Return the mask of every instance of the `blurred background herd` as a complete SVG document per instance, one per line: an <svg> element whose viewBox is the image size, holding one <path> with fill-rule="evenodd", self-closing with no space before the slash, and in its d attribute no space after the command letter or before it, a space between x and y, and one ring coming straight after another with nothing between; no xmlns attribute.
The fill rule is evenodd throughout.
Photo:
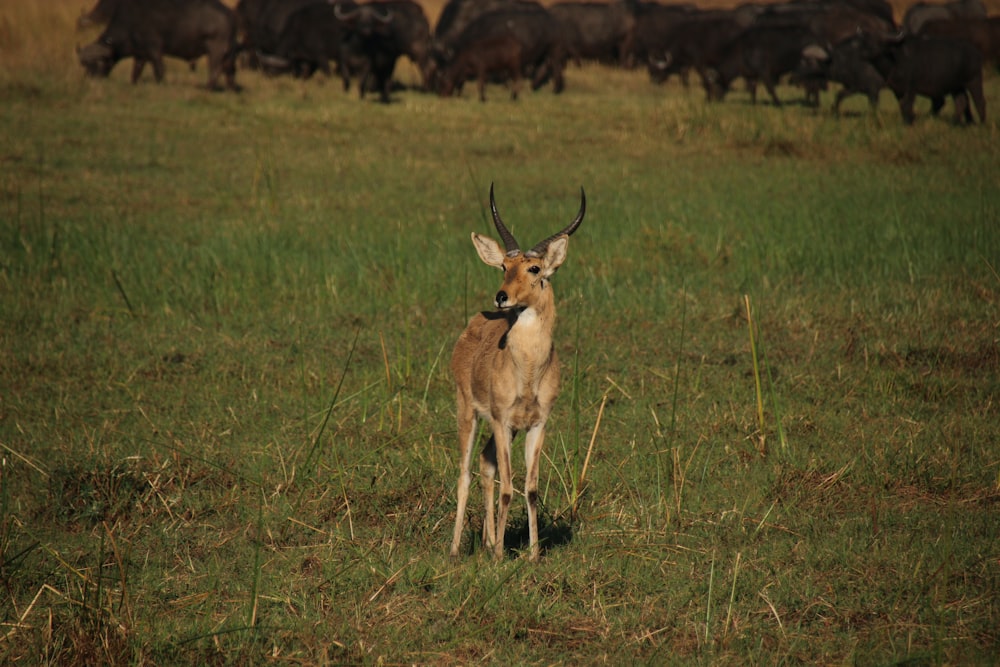
<svg viewBox="0 0 1000 667"><path fill-rule="evenodd" d="M755 103L758 84L765 86L770 103L781 105L776 85L794 83L802 90L797 102L816 106L820 91L836 85L835 111L844 97L863 93L876 108L880 89L889 88L898 100L904 121L913 122L913 100L918 96L930 98L934 114L951 98L957 123L986 119L982 74L1000 65L1000 16L991 16L983 1L921 2L899 8L884 0L792 0L774 3L748 3L725 8L700 4L613 0L609 2L566 1L543 4L530 0L449 0L442 5L403 0L239 0L233 7L216 0L100 0L79 16L78 31L100 31L92 42L77 47L77 56L87 75L106 77L121 60L132 59L132 82L140 81L147 63L158 81L165 77L164 56L194 64L207 56L209 88L239 90L238 69L251 67L273 76L338 77L346 91L355 83L362 98L368 94L385 103L409 91L449 96L460 94L465 82L476 81L480 100L486 100L486 84L506 84L515 99L523 87L565 90L567 69L592 61L611 67L647 69L653 84L677 77L686 85L701 86L708 101L722 101L739 79ZM410 59L419 73L419 82L405 85L393 76L400 58Z"/></svg>

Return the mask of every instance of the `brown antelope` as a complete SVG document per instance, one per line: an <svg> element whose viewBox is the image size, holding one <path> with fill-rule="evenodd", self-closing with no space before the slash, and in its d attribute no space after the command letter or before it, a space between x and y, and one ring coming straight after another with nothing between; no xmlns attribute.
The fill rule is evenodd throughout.
<svg viewBox="0 0 1000 667"><path fill-rule="evenodd" d="M583 221L586 206L585 193L581 187L581 205L576 218L565 228L524 253L500 217L490 185L490 206L494 225L504 243L505 250L491 238L472 233L472 240L483 263L503 270L504 280L494 299L498 311L475 314L455 345L450 366L457 386L457 418L461 460L457 494L458 506L450 555L458 556L471 480L470 467L478 417L490 420L493 431L480 456L481 483L485 498L484 543L498 559L503 557L505 527L512 495L511 443L518 431L526 431L525 452L526 467L525 490L528 511L530 560L538 560L537 494L539 462L544 438L545 424L558 393L560 375L557 355L551 338L556 316L554 298L549 279L566 258L569 237ZM494 522L494 478L499 470L500 490L498 513Z"/></svg>

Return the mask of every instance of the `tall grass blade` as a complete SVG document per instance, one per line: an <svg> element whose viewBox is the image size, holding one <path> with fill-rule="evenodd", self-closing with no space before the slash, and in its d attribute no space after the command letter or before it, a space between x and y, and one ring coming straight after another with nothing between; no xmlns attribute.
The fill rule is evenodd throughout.
<svg viewBox="0 0 1000 667"><path fill-rule="evenodd" d="M258 608L262 566L261 560L264 537L263 526L264 521L263 516L264 501L259 496L258 501L258 512L256 530L256 537L254 545L254 560L252 572L253 581L252 579L250 602L247 620L247 627L253 632L257 625Z"/></svg>
<svg viewBox="0 0 1000 667"><path fill-rule="evenodd" d="M737 552L733 572L733 577L730 596L724 628L724 633L728 634L735 604L735 595L741 559L741 552Z"/></svg>
<svg viewBox="0 0 1000 667"><path fill-rule="evenodd" d="M679 378L683 348L686 331L686 319L687 301L684 281L682 281L681 290L682 300L681 323L681 328L678 341L675 363L674 384L671 411L670 429L672 433L676 433L676 422L677 408L679 393Z"/></svg>
<svg viewBox="0 0 1000 667"><path fill-rule="evenodd" d="M706 647L711 645L710 633L712 609L712 600L714 584L714 577L716 553L713 549L710 567L708 586L708 591L706 601L705 626L705 637Z"/></svg>
<svg viewBox="0 0 1000 667"><path fill-rule="evenodd" d="M575 522L577 514L578 504L585 488L587 470L596 439L601 423L608 396L605 392L600 406L583 464L580 473L576 487L574 490L575 496L571 516Z"/></svg>
<svg viewBox="0 0 1000 667"><path fill-rule="evenodd" d="M754 326L749 295L745 294L744 298L752 359L752 368L754 380L758 423L758 451L762 456L766 455L766 441L763 394L757 347L754 334Z"/></svg>
<svg viewBox="0 0 1000 667"><path fill-rule="evenodd" d="M346 359L335 391L332 397L319 429L313 441L312 445L302 466L304 477L308 478L312 474L312 470L322 437L339 397L353 357L361 331L360 326L356 331L349 353Z"/></svg>
<svg viewBox="0 0 1000 667"><path fill-rule="evenodd" d="M448 342L446 339L441 345L428 373L427 379L421 401L425 410L427 407L427 399L435 371L443 355L444 350Z"/></svg>
<svg viewBox="0 0 1000 667"><path fill-rule="evenodd" d="M124 287L116 271L112 268L111 272L115 285L127 308L131 316L135 319L136 313Z"/></svg>

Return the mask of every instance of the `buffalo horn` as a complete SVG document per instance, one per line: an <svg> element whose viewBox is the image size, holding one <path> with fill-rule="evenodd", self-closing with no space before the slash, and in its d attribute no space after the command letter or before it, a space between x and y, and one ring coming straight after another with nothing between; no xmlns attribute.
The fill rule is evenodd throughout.
<svg viewBox="0 0 1000 667"><path fill-rule="evenodd" d="M347 21L353 19L360 11L359 7L349 11L343 11L340 2L334 2L334 13L336 18L341 21Z"/></svg>
<svg viewBox="0 0 1000 667"><path fill-rule="evenodd" d="M536 244L531 250L526 253L527 256L540 256L544 254L549 244L559 237L564 235L568 236L573 234L579 226L584 218L586 207L586 201L584 189L581 186L581 205L578 214L568 226L559 232Z"/></svg>
<svg viewBox="0 0 1000 667"><path fill-rule="evenodd" d="M511 233L504 224L498 211L495 201L493 183L491 183L490 192L490 207L494 224L505 246L507 256L514 256L520 252L519 244Z"/></svg>

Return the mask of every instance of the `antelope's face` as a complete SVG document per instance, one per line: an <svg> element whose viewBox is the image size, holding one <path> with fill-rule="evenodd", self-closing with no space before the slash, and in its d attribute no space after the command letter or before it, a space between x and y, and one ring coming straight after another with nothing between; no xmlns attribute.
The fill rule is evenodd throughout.
<svg viewBox="0 0 1000 667"><path fill-rule="evenodd" d="M513 308L519 306L530 306L539 292L547 287L547 280L542 277L544 263L541 258L530 257L522 255L512 258L508 258L501 267L504 273L504 281L495 298L495 303L498 309Z"/></svg>
<svg viewBox="0 0 1000 667"><path fill-rule="evenodd" d="M500 309L507 309L519 307L529 307L536 303L544 290L548 289L548 280L565 259L568 242L568 235L561 235L550 241L547 246L541 253L533 251L523 253L519 250L506 253L501 249L498 243L489 237L473 234L472 238L482 260L487 264L502 269L505 278L495 297L495 306Z"/></svg>

